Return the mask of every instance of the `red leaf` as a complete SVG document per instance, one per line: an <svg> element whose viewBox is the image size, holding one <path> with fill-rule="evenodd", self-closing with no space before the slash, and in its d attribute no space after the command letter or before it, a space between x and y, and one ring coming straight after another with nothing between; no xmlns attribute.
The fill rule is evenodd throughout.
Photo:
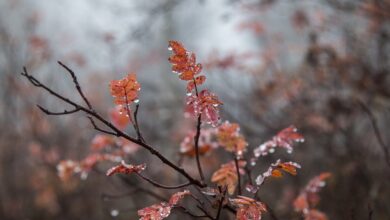
<svg viewBox="0 0 390 220"><path fill-rule="evenodd" d="M114 100L115 104L120 105L128 105L135 101L138 97L138 93L141 87L136 78L136 74L132 73L129 73L125 78L118 80L112 80L110 84L110 88L111 94L114 98Z"/></svg>
<svg viewBox="0 0 390 220"><path fill-rule="evenodd" d="M206 154L208 152L213 149L217 147L217 143L212 141L212 136L215 132L215 129L202 129L202 131L200 134L199 141L198 146L199 144L199 154L202 155ZM192 132L188 132L186 136L183 140L180 145L180 153L187 156L193 157L196 155L195 150L195 142L194 144L195 131L190 131Z"/></svg>
<svg viewBox="0 0 390 220"><path fill-rule="evenodd" d="M218 127L218 129L217 138L220 145L226 150L230 152L234 152L238 155L240 156L245 151L248 144L243 136L239 133L240 129L239 125L235 123L224 122L223 124Z"/></svg>
<svg viewBox="0 0 390 220"><path fill-rule="evenodd" d="M140 220L161 220L169 216L171 212L172 206L165 202L163 202L159 204L155 204L151 206L138 210L138 212L137 212L140 217Z"/></svg>
<svg viewBox="0 0 390 220"><path fill-rule="evenodd" d="M93 139L91 143L91 149L94 151L100 151L105 148L115 143L113 138L111 136L103 134L97 134Z"/></svg>
<svg viewBox="0 0 390 220"><path fill-rule="evenodd" d="M194 117L198 117L200 113L202 116L202 120L207 123L211 124L212 126L216 126L219 122L220 116L219 118L219 113L218 106L222 104L223 103L219 101L217 96L207 90L202 90L197 97L195 94L193 94L187 97L186 104L187 104L186 109L186 115Z"/></svg>
<svg viewBox="0 0 390 220"><path fill-rule="evenodd" d="M128 115L126 111L123 106L119 106L119 105L114 108L109 111L111 112L109 112L112 123L117 127L122 130L126 128L126 127L131 121L131 117L128 117Z"/></svg>
<svg viewBox="0 0 390 220"><path fill-rule="evenodd" d="M297 132L297 128L294 126L289 126L281 131L275 136L270 140L262 144L257 148L254 151L254 153L255 157L264 156L268 154L268 153L272 153L274 152L276 147L280 147L286 149L289 154L293 151L293 144L296 142L302 142L304 141L304 137L300 134Z"/></svg>
<svg viewBox="0 0 390 220"><path fill-rule="evenodd" d="M331 174L327 172L324 172L310 180L309 182L304 189L294 201L293 204L296 211L302 212L305 218L305 220L327 220L327 218L325 214L313 208L318 204L318 203L320 199L318 193L319 192L321 188L325 186L325 180L331 176Z"/></svg>
<svg viewBox="0 0 390 220"><path fill-rule="evenodd" d="M183 196L189 195L191 194L189 190L185 190L181 192L178 192L172 195L169 201L169 204L172 206L177 205L179 201L183 199L185 197Z"/></svg>
<svg viewBox="0 0 390 220"><path fill-rule="evenodd" d="M173 207L178 204L180 200L184 198L184 196L192 194L187 190L185 190L181 192L178 192L172 195L169 201L169 203L165 202L160 202L162 203L152 205L148 207L146 207L140 210L138 210L138 215L141 217L140 220L161 220L168 217L170 214Z"/></svg>
<svg viewBox="0 0 390 220"><path fill-rule="evenodd" d="M230 201L233 205L238 207L236 218L238 220L261 220L262 214L262 213L267 211L266 208L265 204L262 203L251 198L243 196L237 196L237 198L235 199L231 199Z"/></svg>
<svg viewBox="0 0 390 220"><path fill-rule="evenodd" d="M123 160L120 165L111 168L107 171L106 175L109 176L113 175L117 173L126 174L130 174L136 172L134 173L139 173L145 169L146 168L146 164L136 165L126 164Z"/></svg>
<svg viewBox="0 0 390 220"><path fill-rule="evenodd" d="M228 188L228 192L229 194L233 194L235 190L237 185L238 179L235 162L231 160L231 162L221 165L221 168L214 172L212 176L211 181L216 183L220 186L227 186ZM246 161L239 161L239 170L240 174L244 174L244 170L242 168L246 165Z"/></svg>
<svg viewBox="0 0 390 220"><path fill-rule="evenodd" d="M192 83L188 82L187 89L189 93L194 89L195 85L201 85L205 79L204 76L200 78L194 80L195 75L199 74L202 69L202 65L196 62L196 54L189 52L184 48L182 44L176 41L169 41L169 49L173 50L173 55L170 56L168 60L172 65L172 71L179 74L179 78L186 81L192 81Z"/></svg>
<svg viewBox="0 0 390 220"><path fill-rule="evenodd" d="M267 171L260 175L256 178L256 184L258 185L262 185L265 179L269 177L276 177L278 178L283 176L282 170L283 171L289 173L292 175L296 175L297 173L296 169L301 167L300 165L294 162L282 162L279 160L277 160L277 162L273 164L269 167Z"/></svg>
<svg viewBox="0 0 390 220"><path fill-rule="evenodd" d="M196 82L192 81L189 81L187 84L187 93L190 93L195 87L195 83L196 83L197 86L201 85L205 82L206 78L205 76L201 75L202 76L197 76L195 79L195 81Z"/></svg>

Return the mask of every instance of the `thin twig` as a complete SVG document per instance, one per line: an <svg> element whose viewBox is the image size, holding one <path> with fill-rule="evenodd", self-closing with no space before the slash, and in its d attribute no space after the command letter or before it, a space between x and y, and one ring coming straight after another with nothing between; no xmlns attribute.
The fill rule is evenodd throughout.
<svg viewBox="0 0 390 220"><path fill-rule="evenodd" d="M201 130L201 126L202 122L201 119L202 115L200 114L199 114L197 120L196 134L194 138L195 146L196 161L198 170L202 183L203 183L205 178L204 177L200 161L199 146L199 141ZM195 78L193 78L194 85L197 98L198 96L199 98L198 90Z"/></svg>
<svg viewBox="0 0 390 220"><path fill-rule="evenodd" d="M223 202L224 202L227 190L227 189L226 185L222 190L222 196L219 202L218 210L215 220L219 220L221 213L221 211L223 207Z"/></svg>
<svg viewBox="0 0 390 220"><path fill-rule="evenodd" d="M196 207L200 210L209 218L213 220L215 219L201 206L200 205L196 205Z"/></svg>
<svg viewBox="0 0 390 220"><path fill-rule="evenodd" d="M238 179L238 195L241 195L242 194L241 185L241 179L239 169L239 165L238 160L236 155L234 153L233 157L234 155L234 159L236 170L237 175Z"/></svg>
<svg viewBox="0 0 390 220"><path fill-rule="evenodd" d="M72 110L65 110L62 112L54 112L50 111L47 109L39 105L36 106L43 112L48 115L61 115L72 114L81 110L82 109L76 108Z"/></svg>
<svg viewBox="0 0 390 220"><path fill-rule="evenodd" d="M80 86L76 76L74 72L68 67L62 63L63 62L58 61L58 64L62 66L65 70L66 69L71 76L75 85L76 88L78 92L89 108L90 109L92 110L92 106L82 91L81 86Z"/></svg>
<svg viewBox="0 0 390 220"><path fill-rule="evenodd" d="M89 119L95 130L100 131L100 132L115 136L118 136L118 134L110 131L105 130L101 128L99 128L95 122L92 117L88 116Z"/></svg>
<svg viewBox="0 0 390 220"><path fill-rule="evenodd" d="M197 122L197 125L196 134L194 138L195 146L195 150L197 166L200 177L202 182L204 182L204 178L205 180L203 173L200 161L199 146L199 141L201 129L201 114L199 114Z"/></svg>
<svg viewBox="0 0 390 220"><path fill-rule="evenodd" d="M390 167L390 155L389 150L385 143L383 139L377 123L377 121L374 115L367 105L360 100L357 101L368 116L370 120L373 127L376 138L383 151L387 165Z"/></svg>
<svg viewBox="0 0 390 220"><path fill-rule="evenodd" d="M98 120L104 124L112 130L116 135L124 138L132 142L141 146L157 157L165 164L169 166L185 177L193 184L201 187L205 187L205 184L196 179L192 177L182 168L177 166L172 162L165 157L153 147L147 144L128 135L116 127L111 123L103 118L102 116L92 109L86 108L68 99L49 88L43 84L33 76L28 73L26 68L23 67L24 72L21 73L21 75L27 78L34 86L39 87L45 90L50 94L67 103L77 108Z"/></svg>
<svg viewBox="0 0 390 220"><path fill-rule="evenodd" d="M210 218L206 215L198 215L191 213L191 211L182 206L176 206L176 208L178 208L184 212L185 213L191 216L191 217L198 218Z"/></svg>
<svg viewBox="0 0 390 220"><path fill-rule="evenodd" d="M136 106L133 117L134 119L135 131L136 129L137 136L140 141L145 142L145 141L141 132L140 129L138 121L138 117L136 116L138 116L139 104L136 104Z"/></svg>
<svg viewBox="0 0 390 220"><path fill-rule="evenodd" d="M137 175L146 181L159 188L170 189L177 189L182 188L188 186L192 184L193 183L189 182L175 186L169 186L163 185L159 183L158 183L151 179L145 176L140 173L138 173L136 172Z"/></svg>

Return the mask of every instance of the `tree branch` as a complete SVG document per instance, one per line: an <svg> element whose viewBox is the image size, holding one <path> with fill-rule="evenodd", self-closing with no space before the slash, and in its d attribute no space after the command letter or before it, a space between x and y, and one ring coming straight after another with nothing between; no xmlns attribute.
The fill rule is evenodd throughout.
<svg viewBox="0 0 390 220"><path fill-rule="evenodd" d="M58 64L62 66L63 68L67 70L67 71L71 76L75 85L76 88L78 92L82 98L89 108L90 109L92 110L92 106L86 97L83 93L81 87L78 82L77 78L74 72L68 67L64 64L62 62L58 61Z"/></svg>
<svg viewBox="0 0 390 220"><path fill-rule="evenodd" d="M238 195L241 195L242 194L241 185L241 179L239 170L239 166L237 158L237 157L234 153L234 159L236 170L237 175L238 179Z"/></svg>
<svg viewBox="0 0 390 220"><path fill-rule="evenodd" d="M368 116L370 120L373 127L376 138L378 142L381 147L385 157L385 160L388 166L390 167L390 155L389 150L385 143L383 139L377 123L377 121L374 115L367 105L365 104L360 100L357 101Z"/></svg>
<svg viewBox="0 0 390 220"><path fill-rule="evenodd" d="M188 179L191 183L200 187L205 187L205 184L194 178L189 175L184 169L177 166L172 162L165 157L153 147L145 143L130 136L123 132L108 121L103 118L102 116L92 109L86 108L68 99L49 88L43 84L38 80L27 72L27 70L24 66L21 75L27 78L34 86L39 87L45 90L52 95L65 102L77 108L98 120L104 124L112 130L118 136L122 137L132 142L141 146L157 157L165 164L169 166Z"/></svg>
<svg viewBox="0 0 390 220"><path fill-rule="evenodd" d="M139 104L137 102L136 107L136 108L134 112L134 116L133 114L135 128L137 135L137 137L140 141L145 142L145 141L140 130L139 124L138 121L138 116L137 118L139 108Z"/></svg>
<svg viewBox="0 0 390 220"><path fill-rule="evenodd" d="M72 110L65 110L62 112L54 112L50 111L47 109L39 105L36 106L43 112L48 115L63 115L72 114L81 110L80 108L76 108Z"/></svg>
<svg viewBox="0 0 390 220"><path fill-rule="evenodd" d="M145 176L140 173L136 172L136 176L137 175L146 181L157 187L167 189L177 189L182 188L188 186L192 184L193 183L189 182L175 186L169 186L163 185L159 183L158 183L151 179Z"/></svg>
<svg viewBox="0 0 390 220"><path fill-rule="evenodd" d="M219 202L219 205L217 214L215 220L219 220L222 208L223 208L223 203L226 195L227 189L226 185L222 190L222 196Z"/></svg>
<svg viewBox="0 0 390 220"><path fill-rule="evenodd" d="M204 177L203 172L201 167L199 151L199 141L201 130L201 122L202 124L201 117L203 115L199 114L197 121L196 134L194 138L195 146L195 150L197 166L198 170L202 183L203 183L205 178ZM195 78L193 78L194 85L197 98L198 96L199 98L198 90Z"/></svg>

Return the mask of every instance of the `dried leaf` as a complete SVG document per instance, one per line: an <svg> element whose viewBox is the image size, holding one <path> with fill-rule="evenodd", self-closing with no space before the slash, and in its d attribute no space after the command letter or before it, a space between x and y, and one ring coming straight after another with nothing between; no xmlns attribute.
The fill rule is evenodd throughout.
<svg viewBox="0 0 390 220"><path fill-rule="evenodd" d="M113 175L117 173L126 174L130 174L136 172L134 173L139 173L145 169L146 168L146 164L136 165L126 164L123 160L120 165L111 168L107 171L106 175L109 176Z"/></svg>
<svg viewBox="0 0 390 220"><path fill-rule="evenodd" d="M220 145L226 150L230 152L233 152L240 156L245 151L248 144L243 136L239 133L240 129L239 125L235 123L232 123L226 122L224 123L218 127L217 138Z"/></svg>
<svg viewBox="0 0 390 220"><path fill-rule="evenodd" d="M234 206L238 207L236 218L238 220L261 220L262 214L262 213L267 211L266 208L265 204L262 203L251 198L243 196L237 196L237 198L235 199L231 199L230 201Z"/></svg>
<svg viewBox="0 0 390 220"><path fill-rule="evenodd" d="M217 147L217 143L216 143L212 141L212 136L215 132L215 129L210 128L212 129L202 129L202 131L200 134L199 141L198 146L199 144L199 155L203 155L207 153L212 149ZM187 156L193 157L196 155L195 150L195 144L194 139L196 132L194 131L190 131L192 132L188 132L186 136L183 140L180 145L180 153Z"/></svg>
<svg viewBox="0 0 390 220"><path fill-rule="evenodd" d="M300 165L294 162L282 162L279 160L277 160L277 162L273 164L269 167L267 171L260 175L256 178L256 184L258 185L262 185L265 179L269 177L274 177L279 178L283 176L282 170L283 171L289 173L292 175L296 175L297 173L296 169L301 167Z"/></svg>
<svg viewBox="0 0 390 220"><path fill-rule="evenodd" d="M236 170L236 166L234 161L231 161L231 162L221 165L221 168L214 172L212 176L211 181L216 183L220 186L227 186L228 188L228 192L229 194L233 194L236 188L238 180L238 178ZM246 165L246 161L239 161L239 171L241 175L245 172L242 168Z"/></svg>
<svg viewBox="0 0 390 220"><path fill-rule="evenodd" d="M218 106L222 104L216 95L212 93L207 90L202 90L197 97L195 94L193 94L187 97L186 102L186 115L189 116L197 118L199 114L201 114L202 120L202 121L210 124L213 126L217 126L220 120Z"/></svg>
<svg viewBox="0 0 390 220"><path fill-rule="evenodd" d="M110 146L115 143L113 138L111 136L103 134L97 134L93 139L91 143L91 150L94 151L100 151L109 146Z"/></svg>
<svg viewBox="0 0 390 220"><path fill-rule="evenodd" d="M325 180L331 176L331 174L327 172L324 172L310 180L309 182L304 189L294 201L293 203L295 210L302 213L305 218L305 220L327 220L327 216L323 213L313 208L318 204L320 198L318 194L318 193L325 185Z"/></svg>
<svg viewBox="0 0 390 220"><path fill-rule="evenodd" d="M168 217L170 215L172 208L180 202L184 197L184 196L192 194L187 190L185 190L181 192L178 192L172 195L169 201L169 203L165 202L160 202L162 203L151 205L153 206L146 207L140 210L138 210L138 215L140 216L140 220L161 220Z"/></svg>
<svg viewBox="0 0 390 220"><path fill-rule="evenodd" d="M128 115L126 109L122 106L119 105L114 108L110 110L109 114L112 122L116 127L122 130L125 129L128 124L131 123L131 117L128 117Z"/></svg>
<svg viewBox="0 0 390 220"><path fill-rule="evenodd" d="M183 196L189 195L191 194L189 190L185 190L181 192L178 192L172 195L169 201L169 204L173 206L179 204L177 203L185 197Z"/></svg>
<svg viewBox="0 0 390 220"><path fill-rule="evenodd" d="M189 81L187 85L187 92L191 92L195 87L202 84L206 80L205 76L195 77L197 75L202 71L202 66L200 63L196 63L196 56L193 52L188 52L183 46L182 44L176 41L169 41L169 49L173 50L173 55L170 56L168 60L172 65L172 71L178 74L180 79L185 81Z"/></svg>
<svg viewBox="0 0 390 220"><path fill-rule="evenodd" d="M281 131L275 136L270 140L262 144L254 150L254 153L255 157L264 156L268 154L268 153L272 153L274 152L276 147L280 147L286 149L288 153L292 153L293 149L293 144L296 142L302 142L304 141L304 137L300 134L297 132L297 128L294 126L289 126Z"/></svg>
<svg viewBox="0 0 390 220"><path fill-rule="evenodd" d="M129 73L125 78L118 80L112 80L110 84L110 88L111 94L114 98L114 103L118 105L128 105L135 101L138 97L138 91L139 93L141 87L136 78L136 74L132 73Z"/></svg>

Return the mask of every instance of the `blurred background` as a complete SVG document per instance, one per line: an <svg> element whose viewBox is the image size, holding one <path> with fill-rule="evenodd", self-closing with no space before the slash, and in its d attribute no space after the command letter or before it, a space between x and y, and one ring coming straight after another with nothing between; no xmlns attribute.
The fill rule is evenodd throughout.
<svg viewBox="0 0 390 220"><path fill-rule="evenodd" d="M281 151L263 158L258 166L258 173L262 172L278 158L295 161L303 165L298 175L268 182L260 190L260 198L270 205L279 219L301 219L292 206L292 201L311 178L326 170L334 174L320 195L321 199L318 207L332 219L368 219L369 212L373 211L373 219L390 219L390 162L386 163L386 149L390 149L390 59L390 0L204 0L112 1L96 0L62 1L0 0L0 219L136 219L136 210L159 201L153 193L166 197L172 192L156 189L131 176L126 183L117 178L108 178L103 174L112 163L99 163L85 179L75 176L63 182L58 176L56 166L62 160L69 159L77 161L88 156L96 133L83 113L59 117L44 115L35 105L39 104L56 112L69 107L28 83L20 74L24 65L34 75L52 88L73 99L81 102L67 73L57 63L58 59L75 71L87 97L101 114L107 116L114 105L108 87L110 80L123 78L128 72L136 72L141 84L139 122L145 138L165 155L176 162L180 145L188 130L194 128L193 121L183 117L185 84L172 73L167 59L170 54L167 48L168 40L178 40L197 55L198 61L204 65L204 72L208 79L205 86L218 95L223 103L221 114L223 119L240 124L242 133L252 149L270 138L280 130L294 123L307 140L303 144L299 144L291 155ZM168 183L177 179L176 174L142 149L133 149L129 158L134 161L148 163L148 175ZM208 179L228 157L220 156L223 151L217 150L202 158ZM185 158L183 166L196 175L193 158ZM184 219L183 215L175 212L169 219Z"/></svg>

